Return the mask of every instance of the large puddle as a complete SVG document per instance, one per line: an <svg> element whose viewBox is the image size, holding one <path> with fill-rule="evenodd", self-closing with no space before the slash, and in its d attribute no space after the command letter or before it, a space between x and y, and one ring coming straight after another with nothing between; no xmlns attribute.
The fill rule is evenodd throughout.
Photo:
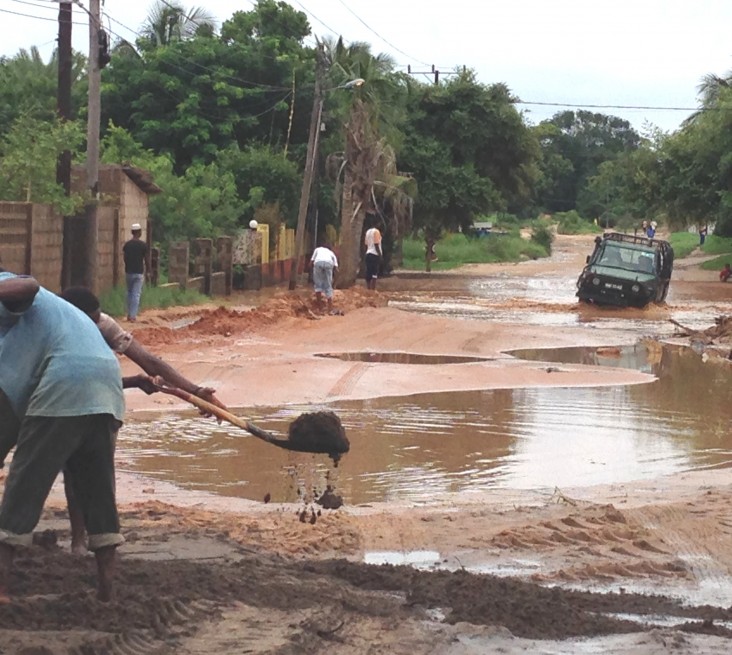
<svg viewBox="0 0 732 655"><path fill-rule="evenodd" d="M543 388L445 393L345 402L327 406L341 417L351 441L351 450L335 472L337 490L348 504L401 500L428 502L438 494L483 491L493 488L548 488L631 481L679 471L732 466L732 375L729 368L704 362L696 352L639 347L626 348L541 350L513 353L527 359L632 367L655 374L659 379L651 384L595 388ZM324 457L290 453L261 442L240 429L196 416L176 414L161 417L153 422L130 422L122 429L118 444L119 468L135 471L191 489L259 500L269 493L273 501L296 501L304 486L325 487L330 461ZM289 423L300 413L318 408L311 405L237 411L270 430L285 434Z"/></svg>

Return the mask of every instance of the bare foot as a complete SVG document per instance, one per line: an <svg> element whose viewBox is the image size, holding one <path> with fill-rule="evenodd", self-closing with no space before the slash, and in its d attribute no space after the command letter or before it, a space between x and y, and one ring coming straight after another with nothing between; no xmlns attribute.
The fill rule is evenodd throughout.
<svg viewBox="0 0 732 655"><path fill-rule="evenodd" d="M1 588L0 589L0 606L5 605L11 604L11 599L9 595L5 589Z"/></svg>

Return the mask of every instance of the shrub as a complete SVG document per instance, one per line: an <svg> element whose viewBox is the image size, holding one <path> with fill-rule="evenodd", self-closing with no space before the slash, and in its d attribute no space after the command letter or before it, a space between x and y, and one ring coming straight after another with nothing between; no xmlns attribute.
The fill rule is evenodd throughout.
<svg viewBox="0 0 732 655"><path fill-rule="evenodd" d="M581 217L575 209L570 211L557 213L553 217L558 221L557 232L560 234L571 235L596 233L602 231L599 227Z"/></svg>
<svg viewBox="0 0 732 655"><path fill-rule="evenodd" d="M194 290L182 290L177 287L154 287L146 285L142 292L141 309L153 309L157 308L164 309L169 307L202 304L211 300L206 296ZM101 310L112 316L124 316L126 312L126 287L118 286L100 295Z"/></svg>
<svg viewBox="0 0 732 655"><path fill-rule="evenodd" d="M555 238L549 226L544 221L535 221L532 226L532 232L531 241L540 245L549 255L551 252L553 239Z"/></svg>

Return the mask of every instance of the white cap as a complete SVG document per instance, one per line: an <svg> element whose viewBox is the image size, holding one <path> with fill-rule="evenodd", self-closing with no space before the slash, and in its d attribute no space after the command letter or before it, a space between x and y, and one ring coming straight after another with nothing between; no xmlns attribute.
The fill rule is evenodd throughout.
<svg viewBox="0 0 732 655"><path fill-rule="evenodd" d="M138 223L134 223L133 225L132 223L131 230L133 231L137 231L142 229L141 225Z"/></svg>
<svg viewBox="0 0 732 655"><path fill-rule="evenodd" d="M258 223L256 220L252 219L249 223L249 228L252 229L257 229L258 225Z"/></svg>

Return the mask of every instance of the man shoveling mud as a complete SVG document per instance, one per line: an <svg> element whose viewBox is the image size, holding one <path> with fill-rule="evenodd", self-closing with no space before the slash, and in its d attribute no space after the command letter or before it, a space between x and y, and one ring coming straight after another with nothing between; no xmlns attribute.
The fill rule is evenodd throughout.
<svg viewBox="0 0 732 655"><path fill-rule="evenodd" d="M119 363L95 326L82 312L43 288L32 277L20 277L0 270L0 386L19 421L17 448L10 467L0 508L0 602L9 602L8 579L16 547L30 545L46 499L56 477L65 466L73 473L75 489L89 533L89 548L95 552L98 574L98 598L104 602L111 599L117 546L124 541L120 533L115 497L115 480L112 439L124 415L124 401Z"/></svg>
<svg viewBox="0 0 732 655"><path fill-rule="evenodd" d="M107 344L116 354L125 355L143 369L147 375L123 377L123 388L137 387L149 394L158 391L151 378L159 377L168 383L224 409L224 405L215 397L215 389L197 385L186 378L166 362L150 352L134 339L133 335L122 328L113 318L102 312L98 298L86 287L70 287L61 292L61 297L85 313L97 326ZM72 480L65 470L64 475L64 486L67 499L71 530L72 552L79 554L86 552L84 519L74 494Z"/></svg>

